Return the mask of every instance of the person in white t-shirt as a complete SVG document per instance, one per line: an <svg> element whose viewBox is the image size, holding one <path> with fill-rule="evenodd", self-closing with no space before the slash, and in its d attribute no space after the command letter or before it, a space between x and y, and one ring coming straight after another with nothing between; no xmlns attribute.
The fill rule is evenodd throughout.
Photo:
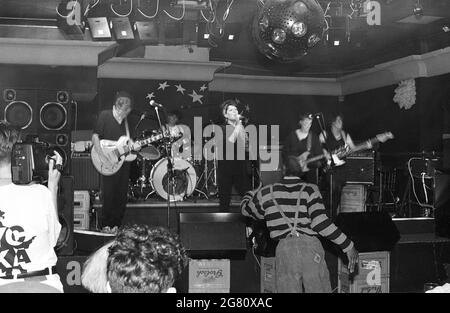
<svg viewBox="0 0 450 313"><path fill-rule="evenodd" d="M63 293L63 288L59 276L55 271L57 257L54 248L57 242L61 228L57 212L57 195L59 178L61 174L55 165L62 164L62 157L57 154L49 160L48 187L35 183L27 185L17 185L12 182L11 167L11 154L13 146L19 139L20 133L17 129L5 122L0 122L0 287L8 284L33 281L53 287Z"/></svg>

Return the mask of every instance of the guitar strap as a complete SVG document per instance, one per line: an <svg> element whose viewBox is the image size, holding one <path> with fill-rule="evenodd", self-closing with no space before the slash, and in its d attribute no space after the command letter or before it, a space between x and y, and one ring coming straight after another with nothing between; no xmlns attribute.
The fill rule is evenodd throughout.
<svg viewBox="0 0 450 313"><path fill-rule="evenodd" d="M127 118L125 118L125 125L126 135L129 139L130 138L130 134L128 122Z"/></svg>
<svg viewBox="0 0 450 313"><path fill-rule="evenodd" d="M310 132L309 131L307 138L307 151L309 152L311 150L312 142L312 137Z"/></svg>

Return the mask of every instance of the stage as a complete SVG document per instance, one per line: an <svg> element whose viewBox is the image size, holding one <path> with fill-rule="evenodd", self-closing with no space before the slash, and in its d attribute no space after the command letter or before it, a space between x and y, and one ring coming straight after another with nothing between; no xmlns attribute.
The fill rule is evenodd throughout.
<svg viewBox="0 0 450 313"><path fill-rule="evenodd" d="M390 252L389 277L389 292L394 293L422 293L424 283L431 282L442 284L449 281L450 259L450 239L436 236L434 218L394 218L393 221L400 234L400 238ZM125 224L139 223L154 226L165 226L180 234L180 214L193 215L200 213L220 213L218 199L209 200L201 199L170 203L169 213L167 209L167 201L150 199L145 201L139 201L127 204L124 220ZM58 263L58 273L62 276L66 292L86 292L77 278L82 265L91 251L113 237L97 236L95 240L87 239L79 234L75 233L75 253L71 256L60 256ZM230 293L259 293L261 289L260 274L260 257L253 254L248 242L244 242L244 257L230 260ZM195 241L208 244L216 237L225 245L227 240L245 240L245 235L236 235L234 229L227 232L228 227L245 227L244 222L235 222L240 225L227 225L211 224L206 233L195 233L195 231L202 232L204 228L192 228L193 233L188 235ZM338 253L332 244L324 242L325 256L329 270L332 289L337 293L338 269ZM188 267L178 281L176 285L179 292L188 292ZM240 215L239 201L233 201L230 210L236 216ZM100 208L100 203L93 203L94 212Z"/></svg>

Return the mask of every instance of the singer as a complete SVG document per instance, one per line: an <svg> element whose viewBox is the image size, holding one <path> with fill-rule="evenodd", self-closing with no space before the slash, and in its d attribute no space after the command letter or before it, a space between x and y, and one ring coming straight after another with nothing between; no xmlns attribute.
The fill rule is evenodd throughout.
<svg viewBox="0 0 450 313"><path fill-rule="evenodd" d="M226 123L221 125L223 137L223 144L218 146L217 149L223 149L222 153L218 153L224 157L218 160L218 186L220 207L223 212L229 212L232 188L234 185L242 198L247 191L251 190L251 165L248 154L248 137L242 123L242 117L238 114L237 103L233 100L227 100L221 104L222 114ZM247 151L239 151L244 148Z"/></svg>

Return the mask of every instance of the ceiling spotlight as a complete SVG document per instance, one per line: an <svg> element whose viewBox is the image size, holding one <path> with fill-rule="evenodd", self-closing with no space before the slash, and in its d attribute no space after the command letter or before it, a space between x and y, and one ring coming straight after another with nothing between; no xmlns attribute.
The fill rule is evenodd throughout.
<svg viewBox="0 0 450 313"><path fill-rule="evenodd" d="M277 28L273 30L272 37L273 42L274 42L277 44L283 44L286 38L286 33L283 29Z"/></svg>
<svg viewBox="0 0 450 313"><path fill-rule="evenodd" d="M291 28L293 34L297 37L301 37L305 35L307 31L307 27L305 23L301 22L297 22L293 24Z"/></svg>
<svg viewBox="0 0 450 313"><path fill-rule="evenodd" d="M420 0L417 0L417 1L413 9L413 13L417 18L422 17L424 12L422 11L424 11L422 5L420 4Z"/></svg>
<svg viewBox="0 0 450 313"><path fill-rule="evenodd" d="M268 16L263 16L259 22L259 26L261 30L261 31L265 31L269 25L269 21L267 17Z"/></svg>

